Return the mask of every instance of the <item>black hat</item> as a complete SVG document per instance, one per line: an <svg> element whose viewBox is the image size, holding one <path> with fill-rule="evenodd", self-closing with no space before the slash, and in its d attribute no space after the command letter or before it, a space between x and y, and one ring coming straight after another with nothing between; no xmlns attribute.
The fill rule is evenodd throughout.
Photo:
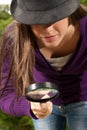
<svg viewBox="0 0 87 130"><path fill-rule="evenodd" d="M73 13L78 7L80 3L80 0L12 0L10 8L11 12L11 13L16 20L22 23L27 24L31 24L29 25L36 24L48 24L56 22L66 17L67 17Z"/></svg>

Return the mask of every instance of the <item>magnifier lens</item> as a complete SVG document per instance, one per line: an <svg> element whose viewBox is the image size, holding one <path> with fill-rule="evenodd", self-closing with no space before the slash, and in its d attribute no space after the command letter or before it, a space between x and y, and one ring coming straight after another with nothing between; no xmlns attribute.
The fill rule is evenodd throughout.
<svg viewBox="0 0 87 130"><path fill-rule="evenodd" d="M53 96L57 95L58 91L54 89L50 89L44 88L46 89L42 88L44 89L41 88L41 89L34 90L27 93L27 96L31 97L29 98L37 99L37 100L50 98L55 97Z"/></svg>

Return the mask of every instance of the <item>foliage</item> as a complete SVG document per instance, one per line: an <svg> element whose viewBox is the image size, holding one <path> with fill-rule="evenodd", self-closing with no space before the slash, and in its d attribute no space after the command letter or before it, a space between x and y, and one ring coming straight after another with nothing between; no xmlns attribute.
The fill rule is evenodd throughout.
<svg viewBox="0 0 87 130"><path fill-rule="evenodd" d="M4 29L13 19L14 18L10 17L6 20L2 19L0 19L0 37L2 34Z"/></svg>
<svg viewBox="0 0 87 130"><path fill-rule="evenodd" d="M87 0L80 0L82 4L83 4L87 5Z"/></svg>
<svg viewBox="0 0 87 130"><path fill-rule="evenodd" d="M11 16L11 15L4 11L0 11L0 37L2 34L4 29L13 19Z"/></svg>
<svg viewBox="0 0 87 130"><path fill-rule="evenodd" d="M25 116L23 117L17 117L11 116L6 114L1 111L0 112L0 130L14 130L12 129L17 130L33 130L33 126L31 118Z"/></svg>

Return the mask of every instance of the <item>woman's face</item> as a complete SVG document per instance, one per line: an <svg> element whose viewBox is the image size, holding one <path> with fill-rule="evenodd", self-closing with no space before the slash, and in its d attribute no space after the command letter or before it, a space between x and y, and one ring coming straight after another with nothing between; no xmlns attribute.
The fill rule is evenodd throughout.
<svg viewBox="0 0 87 130"><path fill-rule="evenodd" d="M62 40L66 33L68 28L69 23L68 18L66 18L64 19L52 24L42 25L32 25L31 28L33 32L37 39L37 43L40 49L41 48L45 47L48 48L54 48L58 46Z"/></svg>

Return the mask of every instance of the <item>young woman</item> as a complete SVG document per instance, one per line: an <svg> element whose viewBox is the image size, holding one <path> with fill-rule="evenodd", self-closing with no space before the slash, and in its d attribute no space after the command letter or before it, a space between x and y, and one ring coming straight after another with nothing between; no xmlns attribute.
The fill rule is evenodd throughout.
<svg viewBox="0 0 87 130"><path fill-rule="evenodd" d="M3 112L16 116L28 116L32 117L34 124L35 130L65 130L66 126L66 120L70 130L87 130L87 122L86 124L87 115L87 56L87 12L83 10L80 4L80 0L60 0L62 1L56 0L37 0L39 1L33 0L12 0L11 7L11 13L15 20L7 27L3 36L2 42L1 55L1 88L0 107ZM37 103L28 101L25 97L25 88L31 84L38 82L50 82L55 83L58 87L60 94L58 98L54 100L41 103Z"/></svg>

